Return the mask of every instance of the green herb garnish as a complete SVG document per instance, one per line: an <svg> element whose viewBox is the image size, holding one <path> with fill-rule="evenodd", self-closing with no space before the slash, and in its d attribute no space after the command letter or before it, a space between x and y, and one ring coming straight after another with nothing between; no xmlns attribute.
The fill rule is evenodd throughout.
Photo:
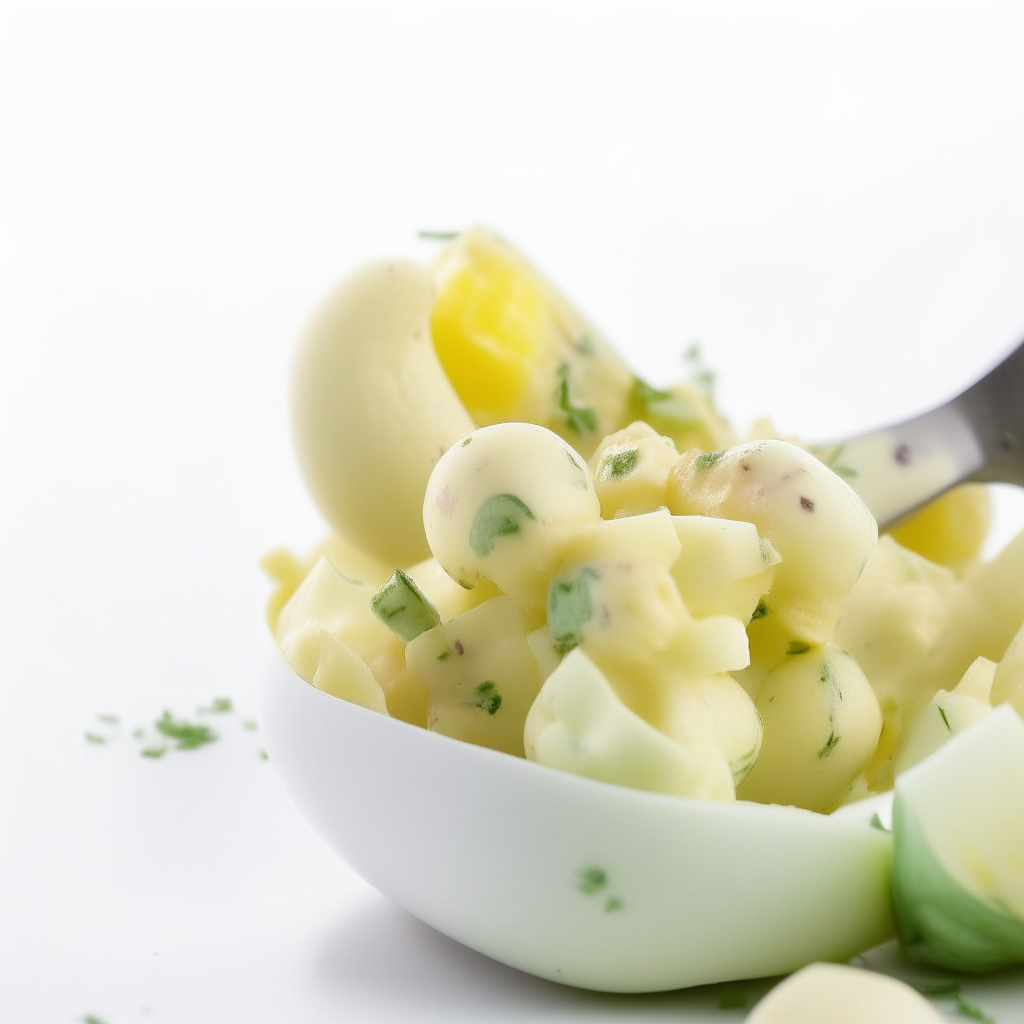
<svg viewBox="0 0 1024 1024"><path fill-rule="evenodd" d="M491 552L497 539L504 536L512 536L519 533L523 521L536 519L528 506L519 498L511 493L496 494L489 498L482 504L477 512L470 530L470 545L478 557L485 557Z"/></svg>
<svg viewBox="0 0 1024 1024"><path fill-rule="evenodd" d="M639 378L635 376L630 398L632 407L638 412L641 419L659 419L674 426L691 427L700 425L702 421L699 411L695 409L691 403L667 390L660 390L652 387Z"/></svg>
<svg viewBox="0 0 1024 1024"><path fill-rule="evenodd" d="M732 986L723 986L719 992L718 1005L720 1009L736 1009L745 1008L750 1004L746 995L740 988Z"/></svg>
<svg viewBox="0 0 1024 1024"><path fill-rule="evenodd" d="M726 454L725 450L719 450L702 453L694 459L694 466L701 470L706 470L711 468L717 464Z"/></svg>
<svg viewBox="0 0 1024 1024"><path fill-rule="evenodd" d="M174 719L169 711L165 710L163 716L154 723L157 730L170 739L177 740L177 750L193 749L216 740L218 736L207 726Z"/></svg>
<svg viewBox="0 0 1024 1024"><path fill-rule="evenodd" d="M105 1022L99 1018L91 1014L88 1014L82 1018L83 1024L105 1024Z"/></svg>
<svg viewBox="0 0 1024 1024"><path fill-rule="evenodd" d="M582 627L592 617L593 609L590 593L590 581L599 579L599 573L587 566L575 576L567 580L552 580L548 588L547 603L547 623L556 650L562 655L579 645L583 638Z"/></svg>
<svg viewBox="0 0 1024 1024"><path fill-rule="evenodd" d="M763 599L760 599L757 604L751 617L751 621L755 621L764 617L768 614L769 610Z"/></svg>
<svg viewBox="0 0 1024 1024"><path fill-rule="evenodd" d="M851 467L844 465L839 461L846 446L841 444L834 448L828 459L825 461L825 465L838 475L848 479L854 478L858 476L858 471Z"/></svg>
<svg viewBox="0 0 1024 1024"><path fill-rule="evenodd" d="M85 732L84 737L88 742L96 744L104 744L108 741L106 738L97 734L90 732Z"/></svg>
<svg viewBox="0 0 1024 1024"><path fill-rule="evenodd" d="M559 368L559 382L556 392L558 407L565 415L566 426L575 433L580 434L587 432L594 432L597 428L598 421L596 412L592 408L578 406L573 403L570 395L569 378L569 368L567 363L563 363Z"/></svg>
<svg viewBox="0 0 1024 1024"><path fill-rule="evenodd" d="M230 698L214 698L209 707L197 709L201 713L224 713L232 711L233 705Z"/></svg>
<svg viewBox="0 0 1024 1024"><path fill-rule="evenodd" d="M502 698L494 682L487 680L474 689L475 698L474 707L486 711L488 715L494 716L502 705Z"/></svg>
<svg viewBox="0 0 1024 1024"><path fill-rule="evenodd" d="M371 609L376 618L389 628L403 643L409 643L422 633L440 624L440 613L418 586L413 578L400 569L396 569L392 577L371 599Z"/></svg>
<svg viewBox="0 0 1024 1024"><path fill-rule="evenodd" d="M608 881L606 872L599 867L593 866L580 870L577 874L577 888L585 894L590 895L598 892L606 886Z"/></svg>
<svg viewBox="0 0 1024 1024"><path fill-rule="evenodd" d="M804 641L798 640L793 640L788 643L786 651L786 655L801 655L811 650L812 645Z"/></svg>
<svg viewBox="0 0 1024 1024"><path fill-rule="evenodd" d="M144 748L140 751L140 756L155 759L163 757L167 750L167 746L155 746Z"/></svg>
<svg viewBox="0 0 1024 1024"><path fill-rule="evenodd" d="M618 911L622 909L623 905L621 900L615 896L607 900L604 907L604 911L607 913Z"/></svg>
<svg viewBox="0 0 1024 1024"><path fill-rule="evenodd" d="M952 729L945 711L941 706L937 705L937 709L948 731L952 733Z"/></svg>
<svg viewBox="0 0 1024 1024"><path fill-rule="evenodd" d="M416 235L421 239L435 241L450 241L456 239L461 232L453 231L419 230Z"/></svg>
<svg viewBox="0 0 1024 1024"><path fill-rule="evenodd" d="M830 755L842 737L836 735L834 731L831 731L825 743L817 753L817 759L822 760Z"/></svg>
<svg viewBox="0 0 1024 1024"><path fill-rule="evenodd" d="M872 816L869 823L871 827L884 832L889 832L891 829L886 828L882 822L878 813L876 811Z"/></svg>
<svg viewBox="0 0 1024 1024"><path fill-rule="evenodd" d="M638 449L627 449L629 450L612 453L605 458L602 465L603 475L606 479L621 479L632 474L640 461L640 454Z"/></svg>
<svg viewBox="0 0 1024 1024"><path fill-rule="evenodd" d="M243 719L240 724L247 730L252 731L256 731L258 727L256 721L251 719Z"/></svg>
<svg viewBox="0 0 1024 1024"><path fill-rule="evenodd" d="M117 725L121 722L118 716L110 714L99 714L95 717L100 721L110 725Z"/></svg>

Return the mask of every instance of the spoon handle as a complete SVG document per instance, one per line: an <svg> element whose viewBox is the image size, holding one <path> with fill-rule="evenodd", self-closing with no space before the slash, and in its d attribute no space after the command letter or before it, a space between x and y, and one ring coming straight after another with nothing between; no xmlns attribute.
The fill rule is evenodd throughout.
<svg viewBox="0 0 1024 1024"><path fill-rule="evenodd" d="M875 515L882 530L955 485L967 481L1004 482L1024 486L1024 342L988 374L951 401L927 413L895 425L819 449L817 454L854 488Z"/></svg>

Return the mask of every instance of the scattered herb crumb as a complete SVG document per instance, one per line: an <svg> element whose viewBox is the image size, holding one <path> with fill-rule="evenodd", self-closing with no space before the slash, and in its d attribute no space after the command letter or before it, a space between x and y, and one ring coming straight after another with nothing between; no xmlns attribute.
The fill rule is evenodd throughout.
<svg viewBox="0 0 1024 1024"><path fill-rule="evenodd" d="M931 982L915 986L920 993L928 997L936 999L949 999L955 1001L957 1014L968 1019L979 1021L983 1024L996 1024L995 1019L983 1011L980 1007L964 998L961 988L961 983L954 980Z"/></svg>
<svg viewBox="0 0 1024 1024"><path fill-rule="evenodd" d="M808 652L811 648L811 644L804 641L794 640L788 643L786 651L786 655L800 655Z"/></svg>
<svg viewBox="0 0 1024 1024"><path fill-rule="evenodd" d="M456 239L461 232L453 231L421 230L417 232L417 237L424 240L437 241L450 241Z"/></svg>
<svg viewBox="0 0 1024 1024"><path fill-rule="evenodd" d="M612 454L607 461L607 476L614 480L629 476L636 468L640 457L638 449L630 449L625 451Z"/></svg>
<svg viewBox="0 0 1024 1024"><path fill-rule="evenodd" d="M756 621L766 616L769 610L763 599L760 599L757 604L751 617L751 621Z"/></svg>
<svg viewBox="0 0 1024 1024"><path fill-rule="evenodd" d="M260 748L257 753L260 760L268 760L269 756L266 750Z"/></svg>
<svg viewBox="0 0 1024 1024"><path fill-rule="evenodd" d="M942 719L948 731L952 733L952 729L945 711L941 706L937 705L937 708Z"/></svg>
<svg viewBox="0 0 1024 1024"><path fill-rule="evenodd" d="M585 894L590 895L599 891L605 887L608 881L606 872L600 867L592 866L580 870L577 875L577 888Z"/></svg>
<svg viewBox="0 0 1024 1024"><path fill-rule="evenodd" d="M91 1014L86 1014L82 1019L83 1024L106 1024L103 1020Z"/></svg>
<svg viewBox="0 0 1024 1024"><path fill-rule="evenodd" d="M622 901L616 897L612 897L607 900L604 907L604 910L607 914L621 910L623 906Z"/></svg>
<svg viewBox="0 0 1024 1024"><path fill-rule="evenodd" d="M140 752L141 756L153 759L163 757L167 750L167 746L144 747Z"/></svg>
<svg viewBox="0 0 1024 1024"><path fill-rule="evenodd" d="M214 699L209 707L203 708L199 708L198 711L204 713L223 713L230 712L233 707L232 701L228 698L219 697Z"/></svg>
<svg viewBox="0 0 1024 1024"><path fill-rule="evenodd" d="M726 454L725 450L718 450L716 451L706 452L699 455L694 459L694 464L698 469L705 470L709 469L716 465Z"/></svg>
<svg viewBox="0 0 1024 1024"><path fill-rule="evenodd" d="M95 717L100 721L110 725L117 725L121 722L118 716L110 714L99 714Z"/></svg>
<svg viewBox="0 0 1024 1024"><path fill-rule="evenodd" d="M89 742L95 744L104 744L108 741L106 738L97 734L88 731L84 733L85 739Z"/></svg>
<svg viewBox="0 0 1024 1024"><path fill-rule="evenodd" d="M817 753L817 758L821 760L829 756L837 745L841 738L833 731L831 731L825 743Z"/></svg>
<svg viewBox="0 0 1024 1024"><path fill-rule="evenodd" d="M870 820L870 826L880 831L887 832L891 831L882 823L879 815L876 811Z"/></svg>
<svg viewBox="0 0 1024 1024"><path fill-rule="evenodd" d="M258 727L257 722L252 719L244 719L240 722L243 728L249 731L256 731Z"/></svg>
<svg viewBox="0 0 1024 1024"><path fill-rule="evenodd" d="M590 408L574 405L570 393L568 364L564 363L559 368L560 381L556 391L556 396L559 409L565 414L566 426L574 432L580 434L596 431L598 423L596 412Z"/></svg>
<svg viewBox="0 0 1024 1024"><path fill-rule="evenodd" d="M163 716L154 723L157 730L170 739L177 740L177 749L193 749L216 740L218 736L206 725L190 723L184 720L177 720L172 717L170 711L165 710Z"/></svg>
<svg viewBox="0 0 1024 1024"><path fill-rule="evenodd" d="M493 717L502 706L502 697L493 681L488 680L476 687L474 691L477 699L474 704L476 708L486 711L488 715Z"/></svg>
<svg viewBox="0 0 1024 1024"><path fill-rule="evenodd" d="M437 655L436 660L440 662L446 661L451 657L453 652L449 649L446 650Z"/></svg>
<svg viewBox="0 0 1024 1024"><path fill-rule="evenodd" d="M143 727L135 728L132 733L132 737L138 740L143 738L145 733Z"/></svg>

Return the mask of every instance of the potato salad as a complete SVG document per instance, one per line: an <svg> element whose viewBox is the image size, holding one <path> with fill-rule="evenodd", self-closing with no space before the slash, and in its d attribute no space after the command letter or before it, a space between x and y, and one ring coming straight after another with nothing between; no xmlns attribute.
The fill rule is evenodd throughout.
<svg viewBox="0 0 1024 1024"><path fill-rule="evenodd" d="M987 564L978 559L988 526L988 495L980 485L956 488L885 534L835 463L761 425L751 440L736 436L697 379L657 388L635 376L600 332L506 241L478 227L452 239L429 267L398 259L373 262L350 275L327 297L298 346L292 384L293 429L300 467L332 534L306 559L277 550L263 564L278 584L267 613L282 653L301 678L329 694L443 735L607 783L695 799L788 804L821 813L892 788L896 779L1005 703L1024 716L1024 534Z"/></svg>

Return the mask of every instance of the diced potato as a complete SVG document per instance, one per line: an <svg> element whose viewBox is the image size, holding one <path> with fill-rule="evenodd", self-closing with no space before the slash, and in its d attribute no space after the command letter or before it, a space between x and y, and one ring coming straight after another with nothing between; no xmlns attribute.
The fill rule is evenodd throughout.
<svg viewBox="0 0 1024 1024"><path fill-rule="evenodd" d="M758 602L771 588L775 568L782 559L769 540L760 538L756 527L751 523L701 516L674 516L672 521L681 544L681 555L670 569L687 609L696 617L711 615L729 615L747 623L758 609Z"/></svg>
<svg viewBox="0 0 1024 1024"><path fill-rule="evenodd" d="M1010 702L1021 716L1024 717L1024 626L1022 626L1011 642L1003 658L999 663L994 678L991 699L993 706L1004 702Z"/></svg>
<svg viewBox="0 0 1024 1024"><path fill-rule="evenodd" d="M422 634L406 646L406 658L410 671L424 682L428 691L427 728L456 738L513 754L523 756L523 727L526 715L541 686L538 668L528 646L522 618L511 599L502 595Z"/></svg>
<svg viewBox="0 0 1024 1024"><path fill-rule="evenodd" d="M625 515L632 516L652 511L667 504L668 479L679 457L676 447L670 438L659 435L646 423L638 421L604 439L592 457L590 464L603 516L608 519Z"/></svg>
<svg viewBox="0 0 1024 1024"><path fill-rule="evenodd" d="M853 657L831 644L796 650L765 678L756 703L764 728L762 747L756 763L739 790L739 798L758 802L792 804L827 814L841 803L876 748L882 727L882 717L877 698Z"/></svg>
<svg viewBox="0 0 1024 1024"><path fill-rule="evenodd" d="M870 512L850 486L811 454L787 442L767 440L744 444L720 452L688 453L681 458L669 486L669 508L675 514L712 516L754 523L760 536L768 538L782 559L777 568L768 603L792 634L817 644L829 640L846 599L870 558L876 544L877 526Z"/></svg>
<svg viewBox="0 0 1024 1024"><path fill-rule="evenodd" d="M531 760L590 778L646 790L710 799L727 800L734 798L731 770L724 756L710 742L686 747L672 740L628 709L593 662L580 649L570 653L547 679L528 716L525 727L525 754Z"/></svg>
<svg viewBox="0 0 1024 1024"><path fill-rule="evenodd" d="M319 689L345 700L382 713L387 713L384 692L365 663L344 644L331 634L323 624L309 619L303 626L288 633L282 646L283 653L299 675Z"/></svg>

